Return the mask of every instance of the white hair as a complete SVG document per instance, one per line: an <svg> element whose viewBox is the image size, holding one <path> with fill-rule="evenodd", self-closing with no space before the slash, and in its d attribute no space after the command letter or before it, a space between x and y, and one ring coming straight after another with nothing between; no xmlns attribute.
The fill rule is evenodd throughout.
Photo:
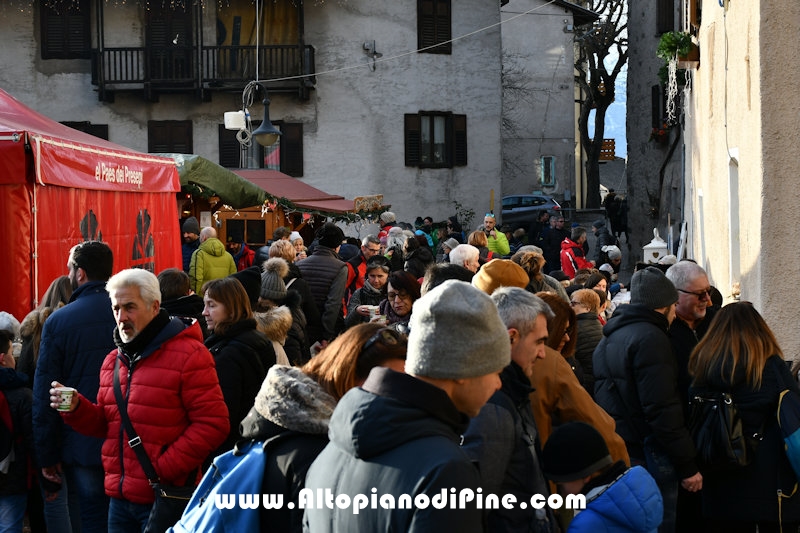
<svg viewBox="0 0 800 533"><path fill-rule="evenodd" d="M106 284L106 290L110 294L121 288L132 287L138 287L143 301L148 305L154 302L162 302L162 297L160 287L157 277L152 273L146 270L134 268L123 270L111 277Z"/></svg>
<svg viewBox="0 0 800 533"><path fill-rule="evenodd" d="M450 263L460 265L458 266L463 266L469 261L477 259L480 253L477 247L467 244L460 244L452 249L449 254Z"/></svg>

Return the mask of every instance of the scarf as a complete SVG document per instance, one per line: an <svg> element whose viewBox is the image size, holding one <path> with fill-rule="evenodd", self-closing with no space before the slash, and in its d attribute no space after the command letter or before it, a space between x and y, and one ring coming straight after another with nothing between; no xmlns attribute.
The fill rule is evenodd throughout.
<svg viewBox="0 0 800 533"><path fill-rule="evenodd" d="M114 341L120 352L126 355L130 361L136 360L170 321L170 317L168 312L162 308L159 312L141 332L129 342L123 342L120 336L118 327L114 329Z"/></svg>

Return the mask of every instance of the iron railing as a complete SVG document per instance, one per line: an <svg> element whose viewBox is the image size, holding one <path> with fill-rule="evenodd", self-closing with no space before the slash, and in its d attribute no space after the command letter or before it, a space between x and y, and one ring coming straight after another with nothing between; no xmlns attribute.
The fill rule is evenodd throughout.
<svg viewBox="0 0 800 533"><path fill-rule="evenodd" d="M258 47L258 58L256 58L256 46L231 46L185 47L178 46L162 47L111 47L93 51L92 83L102 90L128 89L146 84L154 84L165 90L190 87L208 89L219 87L243 86L254 79L265 80L287 78L285 87L312 86L315 81L308 76L314 72L314 48L309 45L302 47L295 45L270 45Z"/></svg>

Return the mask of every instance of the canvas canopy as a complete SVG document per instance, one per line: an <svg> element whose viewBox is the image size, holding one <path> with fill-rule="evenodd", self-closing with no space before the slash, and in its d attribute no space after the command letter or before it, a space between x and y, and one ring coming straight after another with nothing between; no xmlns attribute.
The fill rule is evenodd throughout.
<svg viewBox="0 0 800 533"><path fill-rule="evenodd" d="M337 220L351 220L358 216L369 214L378 214L389 207L382 204L382 195L363 197L351 200L338 195L326 193L300 180L275 170L261 169L227 169L201 156L193 154L159 154L174 159L178 167L181 185L195 184L219 196L222 203L236 209L261 205L266 202L274 202L289 211L296 211L324 216Z"/></svg>
<svg viewBox="0 0 800 533"><path fill-rule="evenodd" d="M0 192L4 199L4 209L0 211L0 245L7 255L0 293L0 310L11 312L20 320L33 308L54 279L67 273L66 265L70 249L81 241L98 240L108 243L114 254L114 272L127 268L136 267L158 272L166 268L181 266L179 219L175 194L181 189L176 165L172 159L137 152L65 126L27 107L0 89Z"/></svg>

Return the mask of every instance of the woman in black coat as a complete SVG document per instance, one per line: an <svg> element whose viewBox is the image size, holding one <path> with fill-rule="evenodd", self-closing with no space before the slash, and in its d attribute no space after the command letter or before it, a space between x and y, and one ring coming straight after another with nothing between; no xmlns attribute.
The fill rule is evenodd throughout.
<svg viewBox="0 0 800 533"><path fill-rule="evenodd" d="M754 457L749 465L725 471L706 471L701 467L702 479L703 514L709 521L705 530L711 532L778 532L782 526L783 531L796 531L800 522L800 493L792 493L797 480L784 451L784 445L776 417L779 395L784 389L799 390L786 365L774 335L762 317L748 301L726 305L718 312L705 335L690 356L689 371L694 380L689 392L690 398L709 390L730 392L741 417L745 435L762 434L762 440L753 443ZM779 491L784 495L779 503Z"/></svg>
<svg viewBox="0 0 800 533"><path fill-rule="evenodd" d="M361 385L375 365L403 371L407 345L405 337L375 324L360 324L351 328L335 339L321 352L301 368L276 365L270 369L257 396L253 407L242 423L242 437L258 441L268 441L262 494L283 494L284 504L280 509L260 509L261 529L293 533L302 531L303 508L298 505L300 492L304 487L306 473L311 464L328 442L328 424L335 405L349 389Z"/></svg>
<svg viewBox="0 0 800 533"><path fill-rule="evenodd" d="M230 431L227 439L214 453L212 457L231 449L239 437L239 424L251 408L269 368L275 364L275 353L271 342L264 334L257 330L248 295L239 281L231 276L206 282L202 288L204 303L203 314L211 334L204 343L214 357L219 382L230 417Z"/></svg>

